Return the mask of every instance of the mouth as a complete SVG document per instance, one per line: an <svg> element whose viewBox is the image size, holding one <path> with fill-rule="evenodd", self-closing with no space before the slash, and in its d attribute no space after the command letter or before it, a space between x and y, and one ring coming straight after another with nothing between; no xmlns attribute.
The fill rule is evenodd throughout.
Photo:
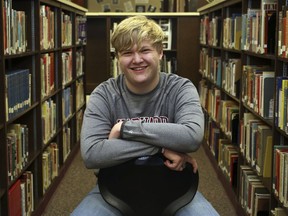
<svg viewBox="0 0 288 216"><path fill-rule="evenodd" d="M147 67L148 66L144 66L140 67L131 67L130 69L134 71L141 71L146 69Z"/></svg>

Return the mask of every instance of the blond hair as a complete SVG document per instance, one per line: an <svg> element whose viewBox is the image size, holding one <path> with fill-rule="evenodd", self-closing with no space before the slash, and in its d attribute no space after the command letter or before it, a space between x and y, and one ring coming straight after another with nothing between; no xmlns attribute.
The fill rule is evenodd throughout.
<svg viewBox="0 0 288 216"><path fill-rule="evenodd" d="M132 48L132 46L136 44L139 48L141 43L145 40L147 40L151 42L153 46L158 50L156 51L162 51L163 46L162 42L164 38L164 34L160 26L153 20L149 19L145 16L141 15L135 15L137 16L130 17L125 19L118 24L112 35L111 39L111 43L114 48L116 53Z"/></svg>

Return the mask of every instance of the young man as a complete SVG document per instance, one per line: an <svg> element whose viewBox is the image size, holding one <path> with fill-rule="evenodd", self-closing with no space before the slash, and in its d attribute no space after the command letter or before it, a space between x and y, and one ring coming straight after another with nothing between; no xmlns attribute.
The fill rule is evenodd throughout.
<svg viewBox="0 0 288 216"><path fill-rule="evenodd" d="M187 162L192 163L197 170L197 163L187 154L197 150L202 142L204 130L204 120L197 90L190 80L171 74L160 73L160 64L163 54L162 41L164 37L162 29L153 21L143 16L136 16L125 19L118 25L113 34L111 40L122 74L116 78L112 78L97 86L90 96L84 116L81 138L81 154L88 169L99 169L116 165L136 157L151 155L162 152L167 159L164 164L172 170L181 171ZM96 186L74 211L71 215L96 215L103 216L122 215L119 211L105 202ZM198 191L193 200L177 212L176 216L193 215L219 215L210 204Z"/></svg>

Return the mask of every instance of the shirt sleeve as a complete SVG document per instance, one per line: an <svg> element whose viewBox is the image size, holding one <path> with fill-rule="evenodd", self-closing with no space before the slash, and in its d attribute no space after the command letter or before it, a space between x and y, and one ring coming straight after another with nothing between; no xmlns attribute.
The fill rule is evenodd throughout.
<svg viewBox="0 0 288 216"><path fill-rule="evenodd" d="M111 119L111 107L107 101L107 97L100 91L94 91L91 95L85 111L82 125L81 136L81 151L82 157L87 168L93 169L97 169L101 168L108 167L119 164L133 158L138 157L145 155L151 155L155 154L159 151L159 147L148 144L142 141L131 140L123 139L108 139L111 129L115 123Z"/></svg>

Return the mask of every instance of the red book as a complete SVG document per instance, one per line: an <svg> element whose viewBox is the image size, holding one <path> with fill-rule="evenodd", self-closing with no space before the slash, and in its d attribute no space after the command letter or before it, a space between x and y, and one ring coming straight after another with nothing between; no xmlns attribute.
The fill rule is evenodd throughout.
<svg viewBox="0 0 288 216"><path fill-rule="evenodd" d="M8 192L9 211L9 216L21 216L21 190L20 185L21 183L19 178L11 187Z"/></svg>

